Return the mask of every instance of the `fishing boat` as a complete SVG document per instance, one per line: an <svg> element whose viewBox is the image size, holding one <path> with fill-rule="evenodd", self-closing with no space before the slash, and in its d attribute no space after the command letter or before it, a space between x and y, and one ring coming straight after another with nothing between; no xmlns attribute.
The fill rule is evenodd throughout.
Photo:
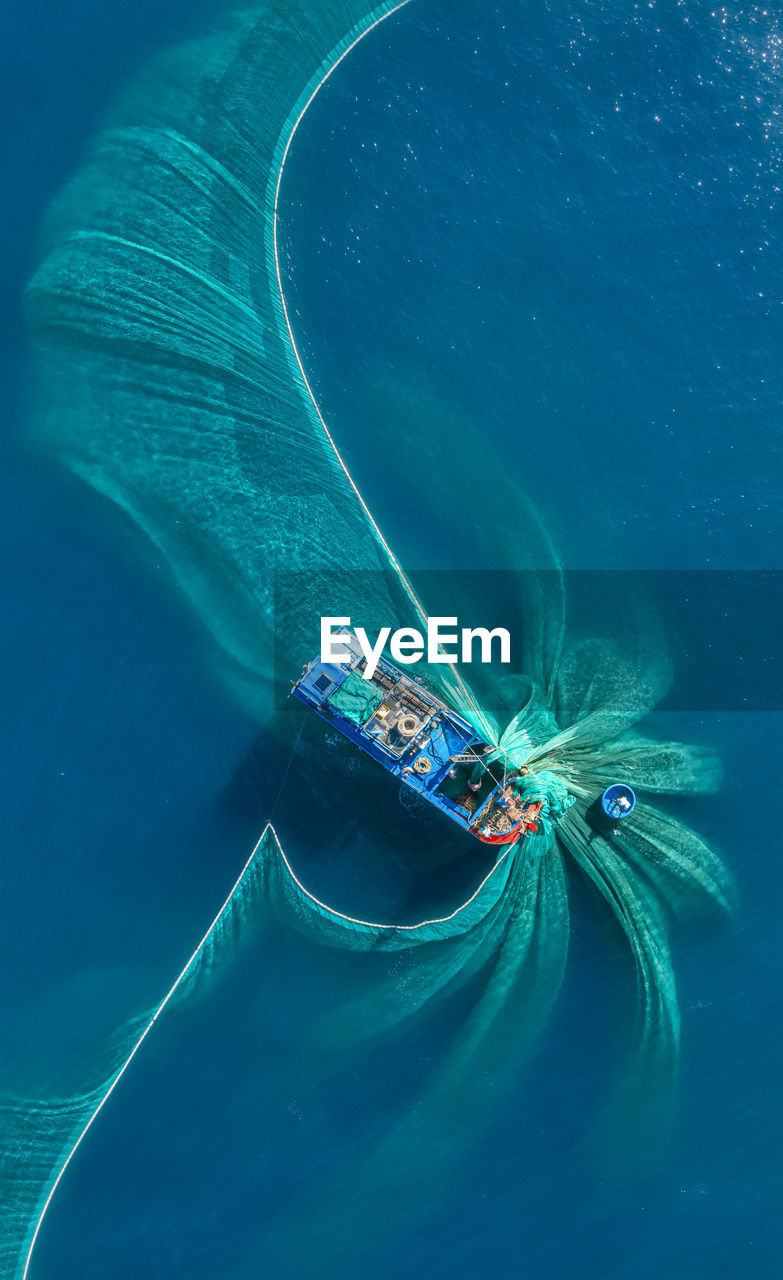
<svg viewBox="0 0 783 1280"><path fill-rule="evenodd" d="M335 634L348 658L338 662L323 662L319 656L305 666L292 691L293 695L425 801L485 844L512 844L535 829L540 803L525 803L515 795L513 780L492 753L492 749L468 722L425 687L402 672L382 656L370 678L366 678L366 659L354 631L345 629Z"/></svg>

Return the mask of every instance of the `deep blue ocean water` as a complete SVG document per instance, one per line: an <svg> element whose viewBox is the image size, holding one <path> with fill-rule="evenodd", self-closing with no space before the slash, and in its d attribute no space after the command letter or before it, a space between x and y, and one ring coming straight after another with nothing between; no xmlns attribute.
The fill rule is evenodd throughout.
<svg viewBox="0 0 783 1280"><path fill-rule="evenodd" d="M774 232L780 207L782 30L773 10L700 4L439 5L417 0L365 40L324 89L297 136L283 190L284 245L296 327L319 400L382 527L406 564L472 565L471 514L451 510L432 466L440 450L463 450L481 510L491 505L491 458L521 477L571 568L709 571L776 567L780 540L781 256ZM43 212L80 157L107 104L149 55L211 20L208 8L138 4L101 9L87 1L60 13L45 5L7 5L3 327L9 426L3 460L2 536L7 587L0 670L7 727L4 776L3 1023L10 1078L33 1091L84 1051L69 1028L95 1039L160 997L211 918L255 840L280 776L279 754L212 678L207 643L150 552L115 513L23 451L25 344L19 302ZM536 1061L420 1225L383 1242L361 1266L380 1277L484 1277L500 1271L535 1277L766 1277L779 1273L779 860L774 819L780 716L738 711L731 689L709 707L689 710L687 691L657 727L720 747L728 777L720 796L675 807L722 850L737 876L742 906L734 923L678 930L675 949L683 1010L683 1065L671 1131L653 1151L619 1156L601 1130L601 1114L634 998L629 960L601 907L575 884L571 953L564 991ZM71 1167L46 1221L33 1277L249 1277L262 1268L301 1279L321 1275L320 1260L290 1238L286 1262L263 1258L263 1232L311 1202L329 1169L348 1168L439 1053L437 1019L424 1042L403 1039L393 1060L375 1054L320 1088L312 1032L321 1003L356 980L357 962L267 931L251 941L207 996L162 1022ZM303 761L282 798L277 820L319 887L380 904L401 890L434 893L355 835L325 796L318 848L297 809L317 735L305 735ZM736 673L758 702L770 670ZM729 614L737 597L716 574L716 601ZM409 821L392 800L389 823Z"/></svg>

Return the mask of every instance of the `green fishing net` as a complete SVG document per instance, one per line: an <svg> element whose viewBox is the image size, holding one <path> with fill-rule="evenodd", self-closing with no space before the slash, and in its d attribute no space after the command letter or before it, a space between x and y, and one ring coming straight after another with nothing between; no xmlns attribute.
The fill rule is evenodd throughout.
<svg viewBox="0 0 783 1280"><path fill-rule="evenodd" d="M337 710L354 724L361 725L373 714L382 701L382 692L356 672L351 672L347 679L329 699L329 705Z"/></svg>
<svg viewBox="0 0 783 1280"><path fill-rule="evenodd" d="M129 514L154 544L215 643L224 677L261 724L274 723L274 651L311 658L314 617L345 614L372 628L420 624L426 604L382 537L313 403L293 345L280 292L274 218L281 167L296 123L319 83L351 45L393 6L370 9L359 0L266 0L229 13L207 35L156 60L123 98L49 216L26 304L42 385L33 431L37 444ZM127 1025L107 1051L96 1054L80 1091L64 1080L60 1096L36 1103L8 1096L0 1168L5 1215L0 1251L8 1275L25 1275L37 1227L69 1155L171 1001L193 995L263 903L281 922L334 949L398 952L403 969L375 979L331 1015L332 1034L346 1052L424 1016L457 987L472 992L469 1014L417 1111L429 1150L457 1126L472 1133L518 1069L547 1019L564 973L569 927L566 863L585 874L605 900L627 939L638 976L641 1054L665 1074L676 1060L679 1024L668 920L701 899L729 907L732 887L720 859L696 834L653 806L656 794L709 791L719 780L710 752L646 739L636 728L667 687L668 666L660 630L642 602L627 607L621 635L588 636L569 627L564 577L545 535L521 494L509 490L501 506L515 514L518 539L505 538L503 555L527 571L520 580L520 604L526 619L522 674L506 677L440 667L431 676L438 690L495 748L487 763L518 772L523 799L541 803L540 819L525 840L504 848L467 900L413 924L365 920L313 895L285 854L284 806L278 831L267 829L220 915L160 1005ZM609 781L628 781L641 800L615 836L595 830L590 809ZM411 1119L402 1117L361 1174L380 1187L389 1151L407 1141ZM290 587L299 574L308 584L305 598ZM489 1094L476 1086L489 1072L496 1083Z"/></svg>

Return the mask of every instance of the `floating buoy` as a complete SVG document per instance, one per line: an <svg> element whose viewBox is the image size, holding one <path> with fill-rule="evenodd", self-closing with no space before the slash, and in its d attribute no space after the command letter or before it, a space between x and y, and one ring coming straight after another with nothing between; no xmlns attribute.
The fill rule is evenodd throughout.
<svg viewBox="0 0 783 1280"><path fill-rule="evenodd" d="M622 783L615 783L606 788L601 797L601 804L604 814L613 821L618 821L626 817L633 811L636 801L635 793L630 786Z"/></svg>

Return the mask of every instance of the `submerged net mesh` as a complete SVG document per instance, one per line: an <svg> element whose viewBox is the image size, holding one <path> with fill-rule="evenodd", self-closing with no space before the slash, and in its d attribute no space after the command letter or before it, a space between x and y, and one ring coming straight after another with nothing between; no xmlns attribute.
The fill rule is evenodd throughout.
<svg viewBox="0 0 783 1280"><path fill-rule="evenodd" d="M252 852L230 893L166 994L153 1009L130 1018L95 1055L84 1069L77 1089L72 1078L63 1079L61 1095L32 1099L0 1090L0 1191L3 1213L0 1234L0 1262L3 1276L27 1277L39 1231L52 1198L75 1153L163 1013L172 1006L204 992L228 957L233 954L250 922L256 927L264 880L263 863L271 832L267 827Z"/></svg>
<svg viewBox="0 0 783 1280"><path fill-rule="evenodd" d="M43 393L36 425L38 438L77 474L123 507L152 539L233 665L247 702L261 716L269 716L274 642L296 654L313 645L299 602L293 613L274 613L274 573L307 572L311 619L336 610L334 570L368 569L351 591L350 606L374 628L409 613L410 605L379 543L318 421L293 353L275 272L274 217L278 175L292 128L311 93L350 45L393 5L371 7L359 0L315 4L300 0L272 0L233 14L220 31L170 53L152 65L114 111L87 164L66 187L46 220L41 261L27 292L27 316L37 344Z"/></svg>
<svg viewBox="0 0 783 1280"><path fill-rule="evenodd" d="M214 636L246 704L264 721L271 719L274 643L309 658L314 616L346 613L370 626L414 624L424 610L325 433L296 357L278 284L274 220L280 170L294 128L310 96L349 46L394 6L367 7L358 0L270 0L234 14L220 29L152 65L114 113L84 168L67 186L47 222L41 260L28 292L28 314L39 352L44 390L35 428L38 442L127 512L164 553L174 577ZM493 760L522 774L524 798L543 803L537 831L505 850L465 904L413 925L362 920L314 897L300 881L272 828L266 831L223 909L159 1007L128 1026L89 1074L89 1086L39 1104L8 1098L0 1160L5 1217L0 1249L9 1274L23 1275L44 1209L67 1159L170 1001L196 992L261 898L286 922L333 948L398 952L405 967L346 1004L330 1023L343 1050L400 1025L458 986L474 985L471 1011L418 1108L415 1121L442 1165L453 1148L441 1136L473 1129L511 1078L544 1022L562 980L568 933L565 855L583 871L609 904L631 948L639 980L642 1047L657 1071L671 1072L678 1042L678 1013L666 915L702 898L729 907L733 893L724 867L699 837L648 803L656 793L708 790L718 782L710 753L645 739L633 727L655 704L667 682L665 646L644 605L629 605L621 635L573 635L567 626L564 581L554 556L546 572L525 575L525 675L469 687L460 673L438 669L439 690L497 746ZM591 806L607 782L627 780L644 799L615 837L594 827ZM360 1175L365 1186L380 1186L390 1151L406 1143L412 1118L402 1116ZM307 599L274 595L278 572L306 574ZM519 522L546 561L548 541L518 495ZM343 597L335 599L335 569L343 572ZM490 1071L497 1089L475 1089ZM340 1202L328 1204L332 1233Z"/></svg>

